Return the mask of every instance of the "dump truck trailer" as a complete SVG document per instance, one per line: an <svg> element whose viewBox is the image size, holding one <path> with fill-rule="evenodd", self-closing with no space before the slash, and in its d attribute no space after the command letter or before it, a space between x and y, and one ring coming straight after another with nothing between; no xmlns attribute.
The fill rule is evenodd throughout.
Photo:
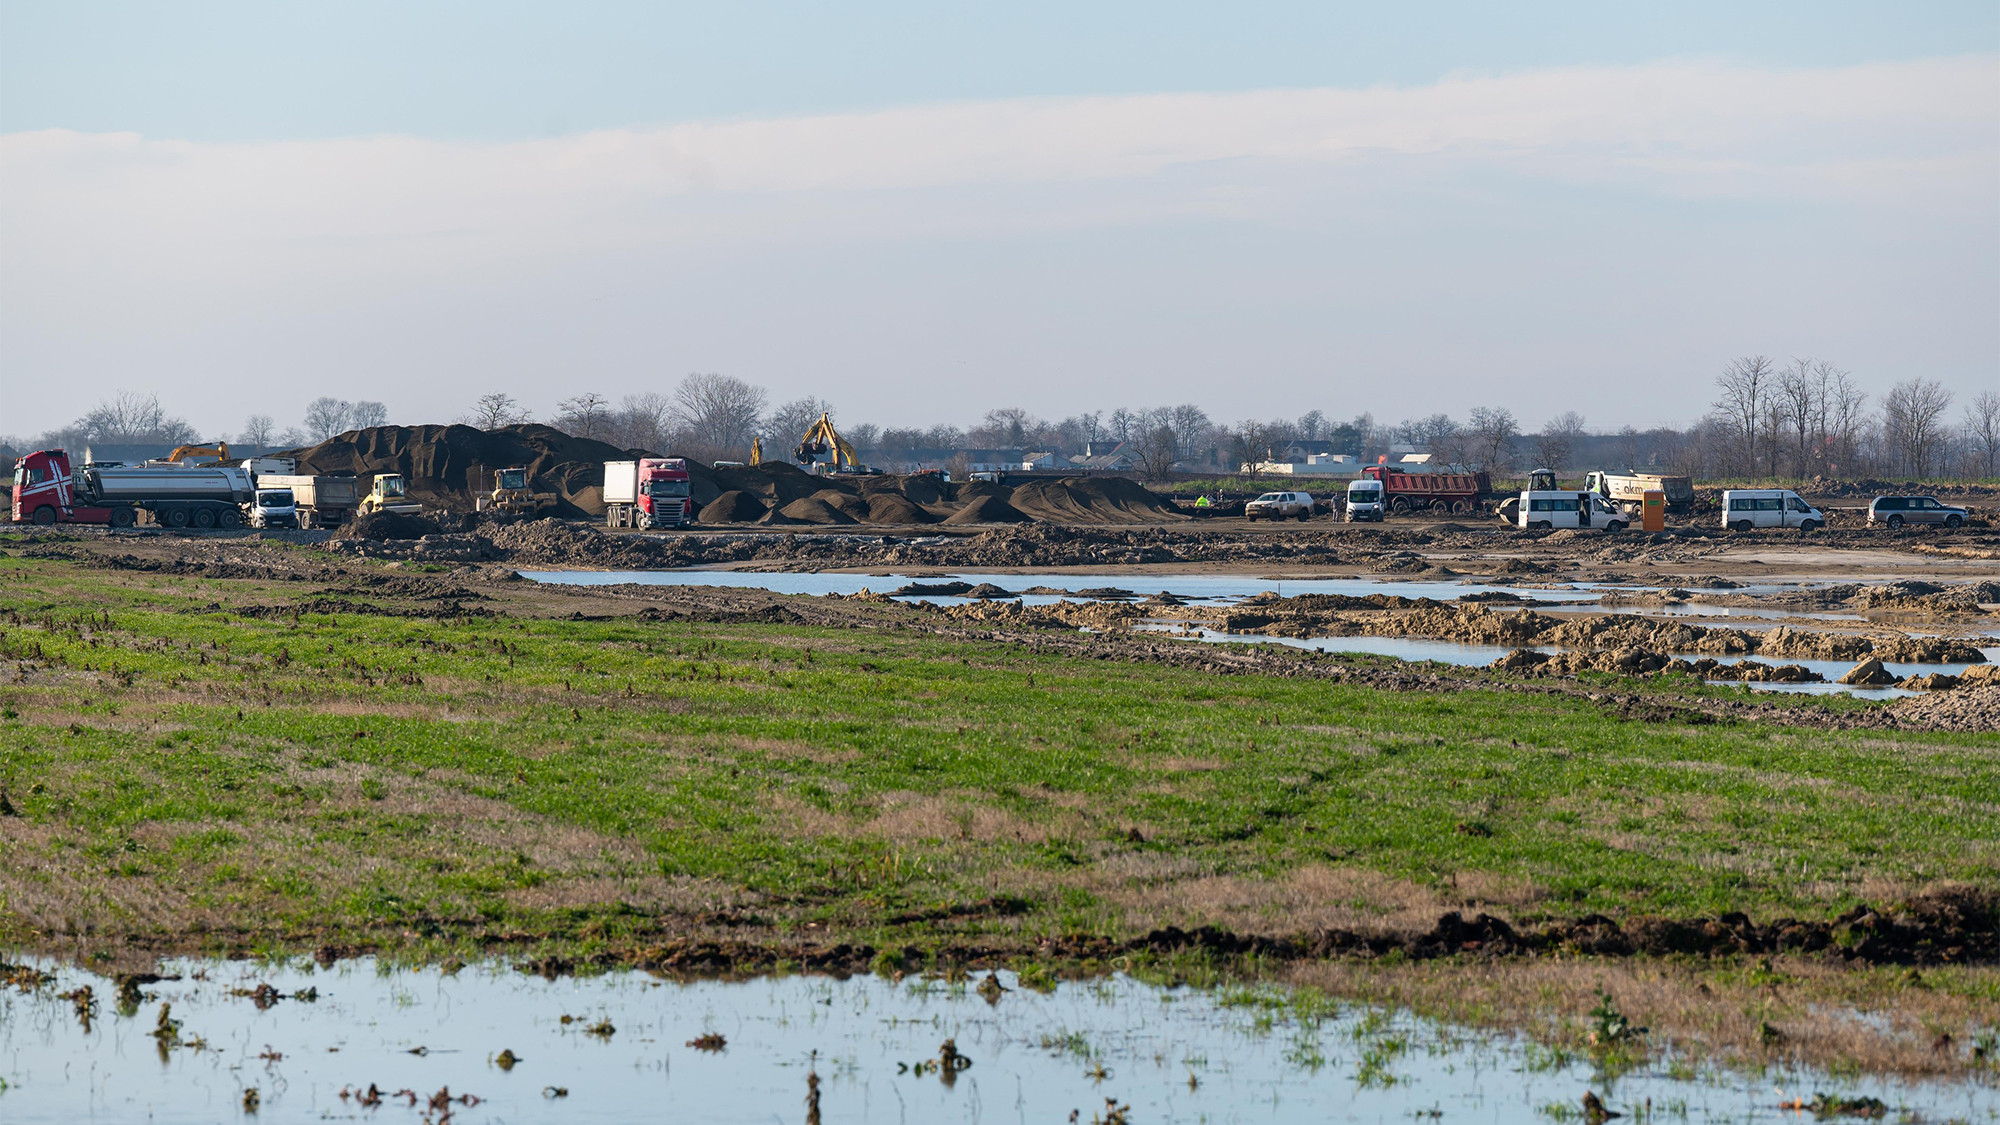
<svg viewBox="0 0 2000 1125"><path fill-rule="evenodd" d="M1619 506L1628 516L1637 517L1642 513L1644 493L1656 490L1665 494L1667 510L1678 513L1689 510L1695 497L1691 477L1630 472L1619 473L1597 470L1588 472L1585 479L1585 489Z"/></svg>
<svg viewBox="0 0 2000 1125"><path fill-rule="evenodd" d="M353 476L260 474L256 478L257 487L264 489L290 489L293 495L299 526L303 528L338 527L347 520L360 501L361 492L358 478Z"/></svg>
<svg viewBox="0 0 2000 1125"><path fill-rule="evenodd" d="M1485 471L1470 474L1452 473L1406 472L1383 465L1370 465L1361 470L1362 477L1380 482L1386 495L1386 502L1390 511L1400 513L1421 509L1427 509L1465 514L1475 511L1491 494L1491 476Z"/></svg>

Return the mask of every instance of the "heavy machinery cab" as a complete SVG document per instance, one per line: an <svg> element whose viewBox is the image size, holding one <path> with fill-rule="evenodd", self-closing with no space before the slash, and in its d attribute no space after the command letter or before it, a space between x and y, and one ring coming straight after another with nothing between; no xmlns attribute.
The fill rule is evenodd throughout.
<svg viewBox="0 0 2000 1125"><path fill-rule="evenodd" d="M384 474L374 477L371 493L378 501L401 499L405 494L405 484L401 474Z"/></svg>
<svg viewBox="0 0 2000 1125"><path fill-rule="evenodd" d="M503 469L497 474L497 487L502 490L524 490L527 486L527 471L524 467Z"/></svg>
<svg viewBox="0 0 2000 1125"><path fill-rule="evenodd" d="M1546 468L1539 468L1530 471L1528 491L1556 491L1556 479L1554 470Z"/></svg>

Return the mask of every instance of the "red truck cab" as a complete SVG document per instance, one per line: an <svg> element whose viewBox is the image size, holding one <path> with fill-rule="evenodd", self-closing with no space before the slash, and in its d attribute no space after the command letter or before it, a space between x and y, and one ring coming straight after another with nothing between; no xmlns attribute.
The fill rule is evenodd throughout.
<svg viewBox="0 0 2000 1125"><path fill-rule="evenodd" d="M63 450L45 450L27 454L17 460L13 475L10 520L15 523L32 523L45 526L60 523L82 523L109 524L111 515L110 507L79 506L75 504L76 482L72 474L68 454Z"/></svg>

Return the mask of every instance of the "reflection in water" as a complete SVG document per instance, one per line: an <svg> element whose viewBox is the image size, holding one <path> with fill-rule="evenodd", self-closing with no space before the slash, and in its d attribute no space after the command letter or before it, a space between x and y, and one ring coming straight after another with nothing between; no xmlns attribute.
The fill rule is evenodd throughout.
<svg viewBox="0 0 2000 1125"><path fill-rule="evenodd" d="M135 1014L90 1019L60 989L110 990L109 982L62 968L53 983L0 998L0 1118L212 1123L255 1108L268 1120L482 1121L883 1122L1100 1120L1120 1109L1134 1122L1273 1122L1554 1119L1594 1089L1613 1110L1675 1106L1675 1118L1784 1121L1773 1087L1872 1097L1931 1116L1989 1117L2000 1109L1995 1090L1768 1071L1754 1077L1694 1072L1665 1058L1620 1077L1592 1073L1590 1062L1388 1011L1275 991L1162 989L1119 977L1032 990L1008 973L973 982L794 977L670 984L636 972L550 981L498 969L398 970L359 960L322 970L231 961L181 964L172 979L145 985ZM260 984L280 999L262 1006L251 999Z"/></svg>

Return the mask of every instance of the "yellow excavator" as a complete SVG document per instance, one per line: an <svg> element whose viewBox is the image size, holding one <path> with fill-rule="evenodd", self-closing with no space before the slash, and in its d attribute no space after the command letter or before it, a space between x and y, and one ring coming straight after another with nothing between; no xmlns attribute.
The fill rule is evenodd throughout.
<svg viewBox="0 0 2000 1125"><path fill-rule="evenodd" d="M179 462L191 457L209 456L218 459L212 464L221 464L230 461L230 451L226 442L220 442L213 446L181 445L175 448L165 460Z"/></svg>
<svg viewBox="0 0 2000 1125"><path fill-rule="evenodd" d="M495 473L496 485L490 496L480 498L479 507L485 510L532 515L554 508L558 498L555 493L538 493L531 490L528 467L509 467Z"/></svg>
<svg viewBox="0 0 2000 1125"><path fill-rule="evenodd" d="M819 419L808 428L795 452L795 462L813 472L812 466L825 463L818 459L831 453L833 472L864 473L868 470L860 464L857 452L834 428L827 413L822 413Z"/></svg>

